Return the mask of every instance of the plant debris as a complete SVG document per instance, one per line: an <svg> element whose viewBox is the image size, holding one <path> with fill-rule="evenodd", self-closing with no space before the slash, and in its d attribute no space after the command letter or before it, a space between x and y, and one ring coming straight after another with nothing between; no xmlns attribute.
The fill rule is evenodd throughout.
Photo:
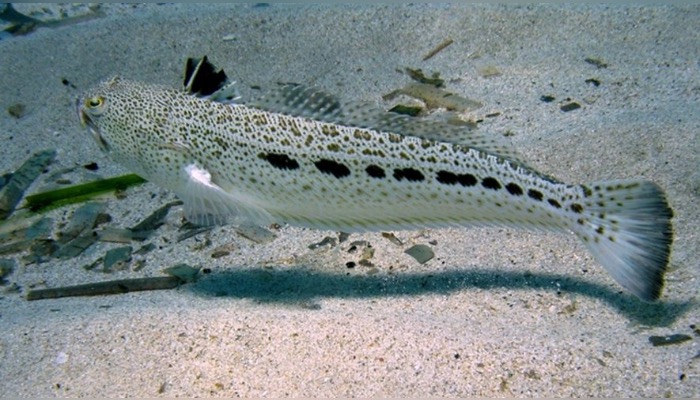
<svg viewBox="0 0 700 400"><path fill-rule="evenodd" d="M128 266L131 261L132 257L133 248L130 246L124 246L108 250L105 255L103 263L105 272L110 272L114 271L125 270Z"/></svg>
<svg viewBox="0 0 700 400"><path fill-rule="evenodd" d="M103 17L104 13L99 9L99 5L89 5L87 14L64 17L58 19L46 20L46 21L28 16L14 9L11 3L0 4L0 19L10 23L11 25L3 30L13 35L25 35L30 33L40 27L53 28L78 23L96 18Z"/></svg>
<svg viewBox="0 0 700 400"><path fill-rule="evenodd" d="M440 78L438 72L434 72L430 78L426 76L421 69L412 69L406 66L405 70L411 79L417 82L424 84L431 85L437 88L444 87L444 80Z"/></svg>
<svg viewBox="0 0 700 400"><path fill-rule="evenodd" d="M75 210L68 224L67 228L60 233L59 242L66 243L77 237L84 232L93 228L97 221L98 215L104 211L106 207L105 203L89 202L82 205Z"/></svg>
<svg viewBox="0 0 700 400"><path fill-rule="evenodd" d="M135 233L142 233L138 236L148 236L162 225L171 207L181 205L182 201L177 201L169 202L156 210L136 225L130 228L131 231Z"/></svg>
<svg viewBox="0 0 700 400"><path fill-rule="evenodd" d="M434 256L434 253L430 247L426 245L422 244L417 244L406 250L403 252L414 258L418 263L423 264L435 257Z"/></svg>
<svg viewBox="0 0 700 400"><path fill-rule="evenodd" d="M200 268L196 268L184 263L183 263L167 268L161 271L169 275L179 278L182 282L189 283L196 281Z"/></svg>
<svg viewBox="0 0 700 400"><path fill-rule="evenodd" d="M477 73L482 77L485 78L489 78L498 76L502 75L502 73L498 67L490 65L478 69Z"/></svg>
<svg viewBox="0 0 700 400"><path fill-rule="evenodd" d="M422 107L418 106L408 106L399 104L388 110L389 111L397 114L408 115L414 117L418 116L423 111Z"/></svg>
<svg viewBox="0 0 700 400"><path fill-rule="evenodd" d="M454 42L454 40L450 38L448 38L439 44L432 50L425 55L421 60L425 61L431 58Z"/></svg>
<svg viewBox="0 0 700 400"><path fill-rule="evenodd" d="M398 246L404 245L403 244L403 242L391 232L383 232L381 233L382 237L383 237L387 239L392 243Z"/></svg>
<svg viewBox="0 0 700 400"><path fill-rule="evenodd" d="M693 339L690 335L682 334L670 334L672 335L660 336L650 336L649 339L650 343L655 347L660 346L664 346L682 343Z"/></svg>
<svg viewBox="0 0 700 400"><path fill-rule="evenodd" d="M412 83L402 88L395 90L390 93L383 96L384 101L391 100L401 94L421 100L425 103L426 108L431 109L444 108L450 111L465 112L474 110L482 107L482 103L455 94L436 87L433 85L422 83Z"/></svg>
<svg viewBox="0 0 700 400"><path fill-rule="evenodd" d="M127 228L121 228L107 227L97 232L98 240L104 242L125 243L129 243L133 241L143 241L147 239L151 232L152 231L140 231L136 232Z"/></svg>
<svg viewBox="0 0 700 400"><path fill-rule="evenodd" d="M276 236L273 232L265 228L254 225L244 224L236 227L235 229L238 234L247 239L259 244L263 244L268 243L274 240Z"/></svg>
<svg viewBox="0 0 700 400"><path fill-rule="evenodd" d="M183 283L180 277L172 276L156 277L125 279L91 283L80 285L52 288L32 290L28 291L26 299L30 301L44 299L81 296L91 296L117 294L121 294L138 291L171 289L176 287Z"/></svg>
<svg viewBox="0 0 700 400"><path fill-rule="evenodd" d="M99 239L97 232L89 231L69 241L58 248L56 252L52 254L55 258L64 259L74 258L82 253Z"/></svg>
<svg viewBox="0 0 700 400"><path fill-rule="evenodd" d="M595 58L588 57L584 59L584 61L592 65L593 65L599 69L607 68L609 64L597 58Z"/></svg>
<svg viewBox="0 0 700 400"><path fill-rule="evenodd" d="M147 181L136 174L128 174L112 178L100 180L36 194L25 197L25 206L31 210L36 212L69 204L83 202L92 198L99 194L117 191L122 191L131 186L138 185Z"/></svg>
<svg viewBox="0 0 700 400"><path fill-rule="evenodd" d="M8 182L0 191L0 220L5 219L14 212L15 208L28 188L44 170L48 165L52 163L56 155L56 150L45 150L35 153L20 166L12 175Z"/></svg>
<svg viewBox="0 0 700 400"><path fill-rule="evenodd" d="M0 285L3 285L7 283L6 278L13 273L16 267L16 261L10 258L10 259L5 258L0 260Z"/></svg>

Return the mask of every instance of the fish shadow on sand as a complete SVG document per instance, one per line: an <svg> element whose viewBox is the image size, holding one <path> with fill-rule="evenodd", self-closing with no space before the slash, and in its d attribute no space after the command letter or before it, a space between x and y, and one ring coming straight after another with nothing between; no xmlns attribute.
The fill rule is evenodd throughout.
<svg viewBox="0 0 700 400"><path fill-rule="evenodd" d="M321 307L314 302L324 297L347 298L368 298L406 296L417 296L425 294L446 294L474 289L486 290L498 288L517 290L549 291L559 293L563 296L580 295L603 300L635 323L651 326L668 326L696 305L692 302L667 302L645 303L619 289L558 274L552 274L481 269L452 270L427 273L407 273L363 275L357 273L339 274L314 271L302 267L275 269L233 266L228 270L203 276L197 283L184 286L196 294L203 296L225 297L249 299L263 303L299 304L311 309Z"/></svg>

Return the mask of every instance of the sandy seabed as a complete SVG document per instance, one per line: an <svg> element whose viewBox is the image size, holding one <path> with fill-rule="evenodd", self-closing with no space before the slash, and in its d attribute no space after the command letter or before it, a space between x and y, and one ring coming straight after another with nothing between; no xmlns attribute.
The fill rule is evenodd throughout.
<svg viewBox="0 0 700 400"><path fill-rule="evenodd" d="M482 121L478 128L509 136L522 156L540 171L571 183L638 177L653 180L666 190L674 212L675 243L665 291L659 303L645 304L621 289L573 236L502 229L448 229L395 232L403 244L398 246L379 234L353 234L347 242L311 250L308 246L336 233L282 226L273 242L256 244L225 227L176 243L183 212L176 207L151 241L157 249L141 257L143 268L106 273L83 269L117 244L99 242L77 258L25 265L21 260L0 291L0 396L305 396L456 396L697 397L700 393L698 286L700 155L700 6L636 6L390 5L374 6L190 5L102 6L103 17L0 40L0 160L2 173L12 171L39 148L57 149L57 159L29 191L40 191L51 172L96 161L98 172L81 171L83 178L127 173L105 156L78 123L73 103L81 91L114 74L151 83L179 86L185 58L206 55L241 83L242 96L284 81L314 84L347 100L369 101L387 107L381 96L410 83L405 67L440 73L449 90L485 104L467 116ZM26 301L27 290L115 279L162 275L161 269L182 262L212 271L176 289L107 296ZM126 197L106 203L112 226L129 227L175 197L150 183L127 190ZM375 250L370 266L358 265L358 253L348 252L351 241L367 240ZM430 244L437 256L423 265L403 252L413 244ZM650 335L688 334L692 340L669 346L651 346ZM64 222L76 206L52 210L48 216ZM454 42L425 62L422 57L448 38ZM19 119L3 111L19 102L27 107ZM574 101L582 107L565 113L559 107ZM226 257L210 257L221 245L230 250Z"/></svg>

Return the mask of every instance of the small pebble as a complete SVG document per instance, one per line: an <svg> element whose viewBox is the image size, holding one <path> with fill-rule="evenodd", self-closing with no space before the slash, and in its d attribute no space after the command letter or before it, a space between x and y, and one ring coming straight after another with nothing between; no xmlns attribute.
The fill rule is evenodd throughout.
<svg viewBox="0 0 700 400"><path fill-rule="evenodd" d="M331 247L335 247L337 244L337 240L334 238L329 236L325 236L320 242L314 243L308 246L309 249L313 250L322 247L326 246Z"/></svg>
<svg viewBox="0 0 700 400"><path fill-rule="evenodd" d="M580 104L579 104L576 102L570 102L560 107L560 110L564 112L568 112L581 108Z"/></svg>
<svg viewBox="0 0 700 400"><path fill-rule="evenodd" d="M368 246L364 248L360 256L361 260L368 260L372 258L373 258L375 251L374 247Z"/></svg>
<svg viewBox="0 0 700 400"><path fill-rule="evenodd" d="M24 116L26 111L26 107L25 105L20 103L15 103L17 104L10 105L7 110L8 114L15 118L19 119L20 118Z"/></svg>
<svg viewBox="0 0 700 400"><path fill-rule="evenodd" d="M136 255L142 255L147 253L150 252L156 248L156 245L153 243L149 243L147 244L142 246L137 250L133 253Z"/></svg>

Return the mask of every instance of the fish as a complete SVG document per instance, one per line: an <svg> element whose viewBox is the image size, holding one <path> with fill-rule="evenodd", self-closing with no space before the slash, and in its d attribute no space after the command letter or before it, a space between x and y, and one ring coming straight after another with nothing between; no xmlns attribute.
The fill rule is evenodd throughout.
<svg viewBox="0 0 700 400"><path fill-rule="evenodd" d="M437 118L417 118L388 112L373 104L345 101L314 87L293 83L285 84L254 99L241 99L235 82L205 57L187 59L183 88L143 83L116 76L93 87L75 100L79 120L110 159L157 185L173 192L182 200L185 218L196 224L265 224L277 223L344 232L387 231L423 228L501 226L575 234L618 284L646 303L660 298L673 242L672 210L661 186L645 179L622 179L579 184L566 184L529 166L503 137L477 129L452 125Z"/></svg>

